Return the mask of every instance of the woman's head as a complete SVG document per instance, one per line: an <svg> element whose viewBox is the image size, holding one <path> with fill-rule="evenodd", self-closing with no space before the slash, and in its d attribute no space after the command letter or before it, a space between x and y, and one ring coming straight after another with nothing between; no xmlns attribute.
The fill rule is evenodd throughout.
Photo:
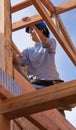
<svg viewBox="0 0 76 130"><path fill-rule="evenodd" d="M45 23L43 22L38 22L40 23L34 25L38 28L38 29L42 31L43 34L47 37L49 37L49 33L50 34L48 29ZM26 27L25 31L28 33L29 33L30 27Z"/></svg>

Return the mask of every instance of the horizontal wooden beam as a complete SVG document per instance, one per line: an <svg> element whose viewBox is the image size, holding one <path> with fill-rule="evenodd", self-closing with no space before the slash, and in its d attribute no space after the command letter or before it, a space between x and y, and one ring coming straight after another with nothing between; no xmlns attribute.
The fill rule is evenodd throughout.
<svg viewBox="0 0 76 130"><path fill-rule="evenodd" d="M72 130L75 128L66 120L65 119L60 113L59 116L58 115L59 112L55 109L52 110L46 111L38 113L36 113L31 115L27 115L24 117L26 118L32 123L36 126L41 130L44 130L48 128L50 130L57 130L57 129L61 130L65 129L63 130L70 130L68 129ZM19 83L22 88L22 93L25 94L29 92L36 91L38 90L35 90L35 88L33 88L31 84L23 77L22 76L18 71L14 69L14 76L15 80ZM26 119L23 120L23 122L22 122L22 117L20 118L19 119L19 125L21 121L21 125L23 123L24 124L25 124L26 120ZM66 110L67 110L68 106L67 108L63 108ZM53 113L55 113L54 115L53 117ZM59 121L54 120L56 119ZM56 113L57 111L57 115ZM67 129L66 127L67 125Z"/></svg>
<svg viewBox="0 0 76 130"><path fill-rule="evenodd" d="M35 24L41 21L42 21L42 17L39 15L35 15L31 16L29 19L28 17L26 21L19 20L21 21L14 22L12 25L12 31L14 31L27 27L27 26Z"/></svg>
<svg viewBox="0 0 76 130"><path fill-rule="evenodd" d="M32 1L30 0L26 0L24 1L19 3L13 6L12 5L11 12L13 13L20 10L32 5Z"/></svg>
<svg viewBox="0 0 76 130"><path fill-rule="evenodd" d="M70 10L76 8L76 0L68 0L68 1L56 6L54 6L55 10L56 15L57 14L60 14ZM15 12L30 6L32 5L32 1L31 0L28 0L24 1L18 4L11 7L11 12L14 13L15 13ZM52 9L52 11L53 11L53 10Z"/></svg>
<svg viewBox="0 0 76 130"><path fill-rule="evenodd" d="M56 13L56 14L60 14L71 10L76 8L76 0L68 0L68 1L61 4L55 7Z"/></svg>
<svg viewBox="0 0 76 130"><path fill-rule="evenodd" d="M27 114L31 114L47 110L55 108L64 107L70 104L72 104L76 103L76 80L72 80L74 81L71 81L64 83L59 84L51 86L48 87L37 91L32 92L19 96L9 99L5 100L7 101L0 102L0 114L4 114L5 115L9 118L11 119L13 118L17 118L22 116L26 116Z"/></svg>

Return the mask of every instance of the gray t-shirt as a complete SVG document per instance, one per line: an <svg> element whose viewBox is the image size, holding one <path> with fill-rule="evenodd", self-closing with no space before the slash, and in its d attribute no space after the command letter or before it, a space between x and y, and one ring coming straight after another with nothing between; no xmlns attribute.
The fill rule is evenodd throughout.
<svg viewBox="0 0 76 130"><path fill-rule="evenodd" d="M23 49L22 55L23 53L23 57L19 57L19 62L21 66L29 65L28 66L28 73L27 73L29 77L33 76L35 78L41 80L57 80L61 79L59 77L59 75L56 68L55 62L55 58L56 44L55 40L52 38L47 38L47 41L45 45L44 45L41 43L37 43L34 47L28 48L24 50Z"/></svg>

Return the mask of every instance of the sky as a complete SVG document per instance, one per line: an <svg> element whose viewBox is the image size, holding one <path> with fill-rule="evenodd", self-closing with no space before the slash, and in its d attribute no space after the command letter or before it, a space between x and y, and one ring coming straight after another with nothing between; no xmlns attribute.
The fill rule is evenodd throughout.
<svg viewBox="0 0 76 130"><path fill-rule="evenodd" d="M57 41L57 46L56 59L56 63L57 69L60 75L61 79L63 79L65 82L68 81L76 79L76 68L75 66L69 58L63 49ZM67 12L60 15L60 17L61 17L64 24L73 42L75 47L76 47L76 27L75 29L76 25L76 9L74 9L72 10ZM34 44L33 43L29 37L29 36L26 32L25 34L25 29L21 29L21 30L13 32L12 34L12 38L14 42L20 51L21 51L26 48L29 47L30 47ZM34 15L38 13L36 9L32 6L30 7L32 8L29 7L25 9L24 9L12 14L12 22L15 22L22 19L24 17L30 16ZM66 117L66 119L72 123L72 125L76 127L76 108L73 108L72 111L65 111ZM61 3L66 2L66 0L52 0L53 4L56 5L60 4ZM14 5L20 2L25 1L23 0L11 0L11 5ZM51 35L52 37L52 32ZM54 35L53 37L55 38Z"/></svg>

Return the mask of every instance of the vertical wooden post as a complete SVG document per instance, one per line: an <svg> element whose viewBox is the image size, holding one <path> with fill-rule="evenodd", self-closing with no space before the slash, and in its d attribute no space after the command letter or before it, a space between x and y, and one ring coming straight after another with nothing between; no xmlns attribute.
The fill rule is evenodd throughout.
<svg viewBox="0 0 76 130"><path fill-rule="evenodd" d="M10 130L10 122L7 118L2 115L0 115L0 130Z"/></svg>
<svg viewBox="0 0 76 130"><path fill-rule="evenodd" d="M13 67L12 62L12 55L11 40L11 31L12 33L11 28L11 16L10 12L11 14L10 9L10 0L0 0L0 68L2 69L12 77L13 72L12 71L12 65ZM5 117L4 115L0 115L0 130L10 130L10 120Z"/></svg>
<svg viewBox="0 0 76 130"><path fill-rule="evenodd" d="M11 17L10 4L10 0L0 0L0 68L1 68L7 73L11 76L12 76L12 66L13 68L12 63L12 52L11 39L12 39L11 36L11 31L12 33L11 29L12 31L11 26Z"/></svg>

